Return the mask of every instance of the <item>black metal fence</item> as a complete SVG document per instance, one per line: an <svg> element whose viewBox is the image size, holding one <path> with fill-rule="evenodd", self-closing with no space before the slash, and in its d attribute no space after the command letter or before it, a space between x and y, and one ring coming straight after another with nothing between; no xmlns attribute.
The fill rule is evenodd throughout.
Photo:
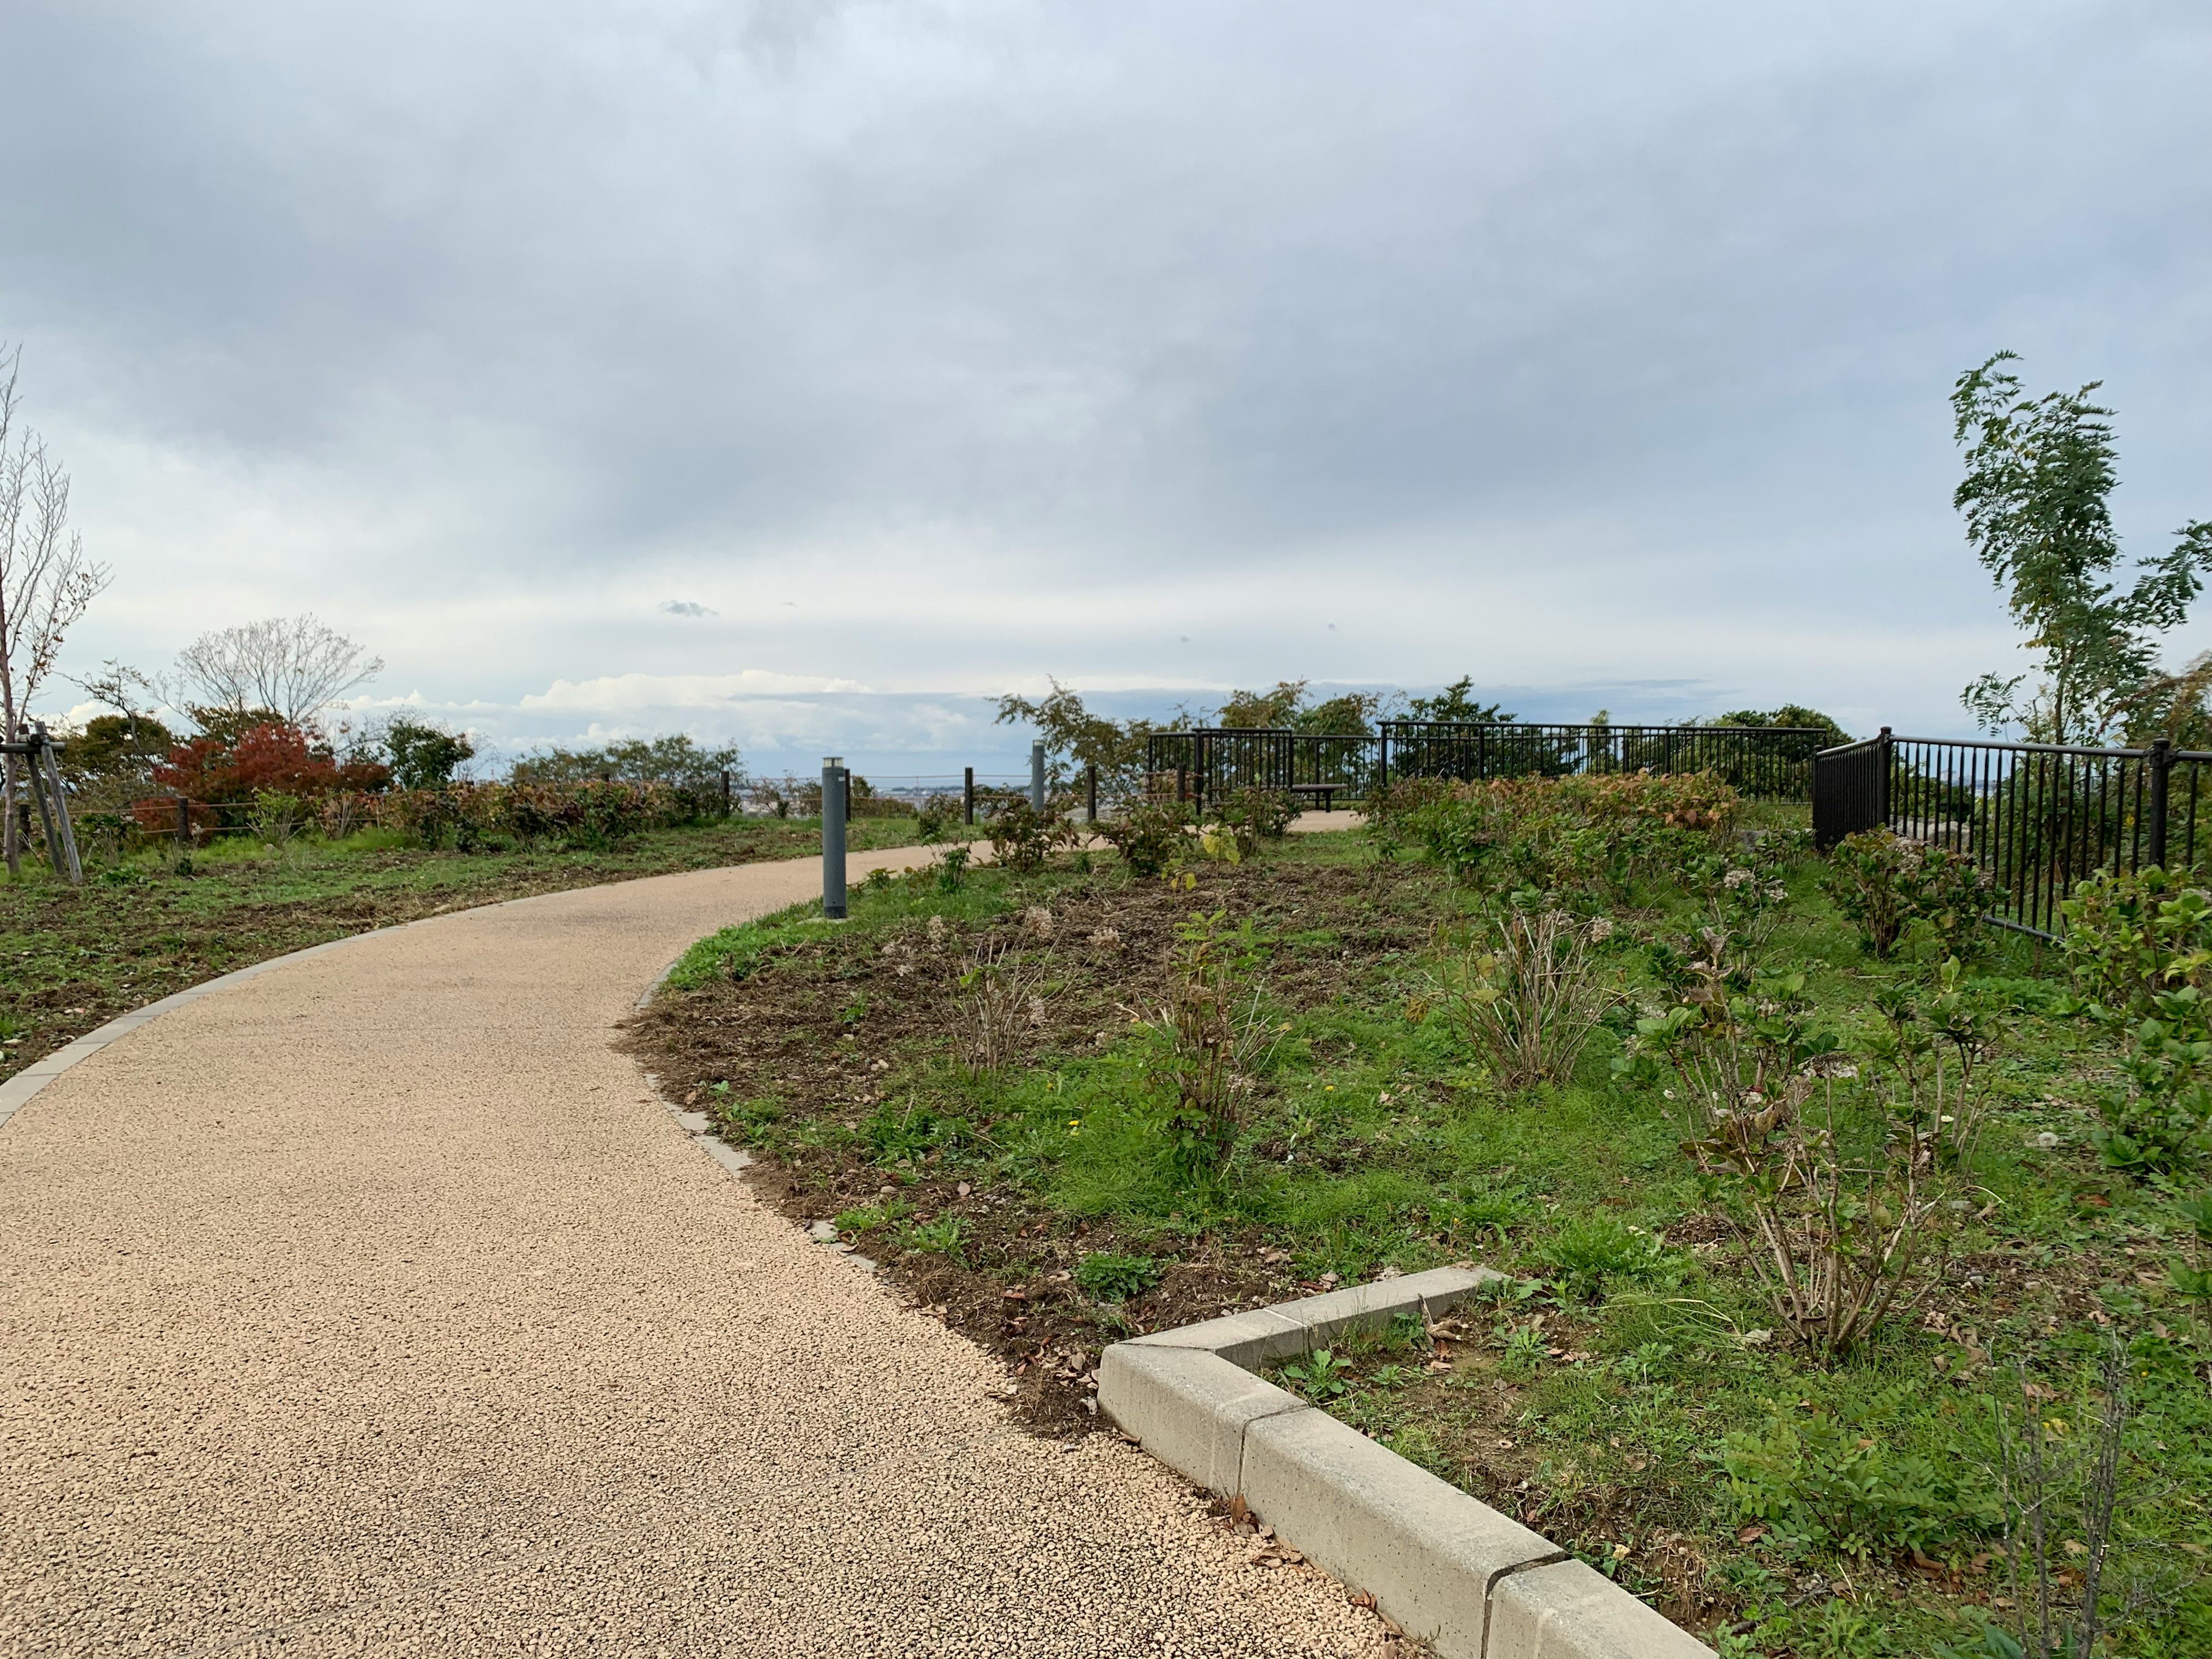
<svg viewBox="0 0 2212 1659"><path fill-rule="evenodd" d="M1810 790L1814 760L1826 733L1820 728L1707 726L1687 726L1386 721L1380 726L1379 771L1385 785L1394 777L1444 777L1469 781L1502 777L1585 775L1644 772L1660 774L1713 773L1748 795L1803 799Z"/></svg>
<svg viewBox="0 0 2212 1659"><path fill-rule="evenodd" d="M1995 887L1990 921L2048 938L2058 932L2060 904L2077 882L2101 871L2131 872L2150 866L2196 873L2211 848L2199 840L2198 819L2211 777L2212 753L2174 750L2163 741L2141 749L2105 749L1899 737L1886 728L1875 738L1822 751L1816 763L1813 795L1815 840L1827 848L1850 834L1883 825L1903 836L1966 854L1989 872Z"/></svg>
<svg viewBox="0 0 2212 1659"><path fill-rule="evenodd" d="M1154 733L1147 738L1146 769L1158 791L1172 787L1178 796L1202 800L1249 787L1299 795L1328 809L1340 796L1349 799L1370 793L1377 775L1377 739L1368 735L1310 733L1269 728L1197 728L1191 731Z"/></svg>
<svg viewBox="0 0 2212 1659"><path fill-rule="evenodd" d="M1157 788L1200 799L1251 786L1292 793L1330 805L1340 797L1357 799L1406 778L1483 779L1633 773L1714 772L1747 794L1804 799L1812 787L1814 758L1826 733L1817 727L1584 726L1510 722L1467 723L1385 721L1374 735L1307 733L1279 729L1209 728L1153 734L1147 741L1146 769Z"/></svg>

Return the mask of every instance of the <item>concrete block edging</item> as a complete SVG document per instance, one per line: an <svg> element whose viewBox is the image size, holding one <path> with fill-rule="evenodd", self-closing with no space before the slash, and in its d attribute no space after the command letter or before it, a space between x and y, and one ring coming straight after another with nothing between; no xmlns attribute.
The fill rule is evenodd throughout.
<svg viewBox="0 0 2212 1659"><path fill-rule="evenodd" d="M1486 1268L1437 1268L1111 1344L1101 1358L1098 1398L1103 1413L1153 1456L1217 1496L1240 1499L1283 1540L1352 1589L1372 1595L1378 1611L1447 1659L1717 1659L1712 1650L1559 1547L1247 1369L1305 1354L1357 1330L1382 1327L1401 1314L1431 1320L1500 1274Z"/></svg>

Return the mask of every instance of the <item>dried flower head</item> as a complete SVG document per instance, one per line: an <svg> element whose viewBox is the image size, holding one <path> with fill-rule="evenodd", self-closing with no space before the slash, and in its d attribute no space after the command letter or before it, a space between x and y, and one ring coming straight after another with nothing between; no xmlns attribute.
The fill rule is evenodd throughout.
<svg viewBox="0 0 2212 1659"><path fill-rule="evenodd" d="M1031 906L1025 911L1024 920L1025 927L1041 939L1050 940L1054 935L1054 918L1048 908L1042 906Z"/></svg>

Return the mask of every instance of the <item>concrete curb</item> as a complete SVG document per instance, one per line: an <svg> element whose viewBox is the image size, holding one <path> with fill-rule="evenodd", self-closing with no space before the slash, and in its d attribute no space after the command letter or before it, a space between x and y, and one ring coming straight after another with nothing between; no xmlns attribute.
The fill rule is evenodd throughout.
<svg viewBox="0 0 2212 1659"><path fill-rule="evenodd" d="M1430 1319L1500 1275L1488 1269L1440 1268L1164 1332L1108 1346L1099 1365L1099 1402L1106 1415L1159 1461L1219 1496L1242 1498L1283 1540L1353 1589L1373 1595L1377 1609L1447 1659L1716 1659L1712 1650L1554 1544L1245 1368L1304 1354L1353 1330L1384 1327L1401 1315Z"/></svg>

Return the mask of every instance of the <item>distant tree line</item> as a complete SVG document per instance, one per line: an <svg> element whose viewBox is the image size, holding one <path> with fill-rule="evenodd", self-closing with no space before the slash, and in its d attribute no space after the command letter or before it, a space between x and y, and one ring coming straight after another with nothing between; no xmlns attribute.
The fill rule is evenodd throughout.
<svg viewBox="0 0 2212 1659"><path fill-rule="evenodd" d="M1087 767L1096 766L1105 778L1127 782L1142 770L1149 738L1205 726L1298 732L1321 735L1373 736L1384 719L1445 722L1516 722L1518 715L1477 696L1469 674L1428 696L1356 690L1316 699L1308 680L1283 680L1267 690L1233 690L1218 708L1202 712L1183 708L1169 720L1116 720L1089 710L1079 693L1054 678L1042 698L1004 696L996 701L996 723L1029 726L1044 741L1054 787L1065 787ZM1822 732L1822 746L1850 742L1850 736L1828 715L1802 705L1786 704L1772 710L1739 710L1711 717L1702 723L1713 725L1810 727ZM1609 724L1608 715L1601 709L1591 724Z"/></svg>

